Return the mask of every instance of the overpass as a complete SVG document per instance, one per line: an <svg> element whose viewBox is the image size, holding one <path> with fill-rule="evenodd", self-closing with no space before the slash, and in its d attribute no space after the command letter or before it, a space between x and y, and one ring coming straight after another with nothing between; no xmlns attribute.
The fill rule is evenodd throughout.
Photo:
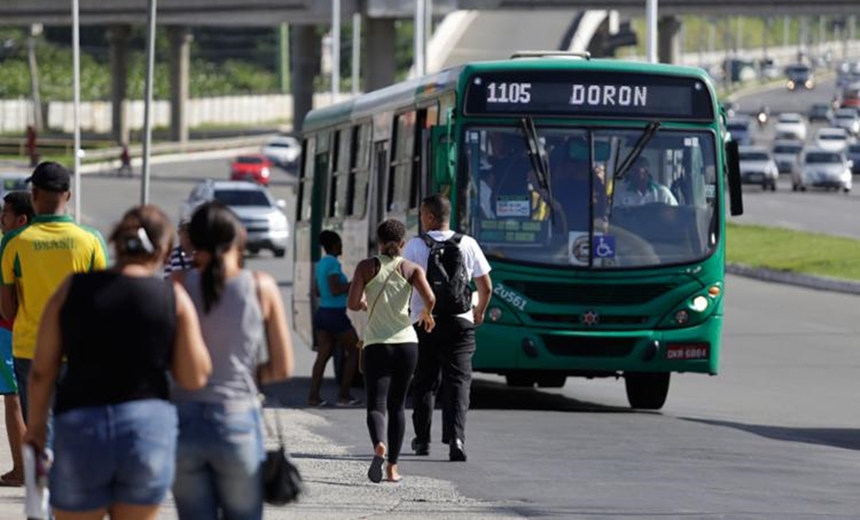
<svg viewBox="0 0 860 520"><path fill-rule="evenodd" d="M330 24L332 2L325 0L158 0L158 24L167 26L170 45L171 97L171 138L183 142L188 136L186 108L188 96L188 75L190 64L190 26L271 26L283 23L291 24L292 77L295 121L312 108L314 60L319 43L314 24ZM681 24L675 16L683 14L726 15L809 15L848 14L860 11L855 0L660 0L659 53L661 61L675 62L680 52L678 34ZM80 0L81 24L107 26L112 70L112 96L114 137L119 141L127 141L128 127L124 106L126 99L130 26L146 23L147 7L143 0ZM344 21L354 13L361 13L365 20L364 78L366 91L378 89L393 82L395 74L394 57L395 20L413 17L414 2L410 0L340 0ZM440 16L456 12L531 11L522 15L533 17L537 13L559 13L561 21L570 20L576 12L617 10L624 16L644 13L645 0L432 0L434 15ZM39 23L46 25L71 25L70 4L68 0L1 0L0 5L0 26L18 26ZM589 26L592 35L606 17L582 17L579 24ZM588 44L574 37L569 43L570 48L580 48Z"/></svg>

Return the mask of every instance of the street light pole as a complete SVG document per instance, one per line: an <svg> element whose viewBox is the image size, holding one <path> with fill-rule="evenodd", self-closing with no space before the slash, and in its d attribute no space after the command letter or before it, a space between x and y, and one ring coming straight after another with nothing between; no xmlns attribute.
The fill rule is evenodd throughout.
<svg viewBox="0 0 860 520"><path fill-rule="evenodd" d="M152 135L152 108L154 64L156 29L157 0L148 0L147 37L147 54L145 90L143 153L141 196L141 204L148 204L149 200L150 168L150 159Z"/></svg>
<svg viewBox="0 0 860 520"><path fill-rule="evenodd" d="M416 0L414 20L414 62L415 76L419 77L424 75L426 71L425 59L426 55L425 50L426 39L425 35L426 25L426 0Z"/></svg>
<svg viewBox="0 0 860 520"><path fill-rule="evenodd" d="M74 214L76 222L80 223L81 207L80 209L81 201L80 195L81 187L81 151L80 114L80 30L79 7L79 0L72 0L72 24L73 28L72 32L73 48L73 106L74 148L73 157L75 186L74 191Z"/></svg>
<svg viewBox="0 0 860 520"><path fill-rule="evenodd" d="M340 58L341 36L341 4L340 0L332 0L332 32L331 55L331 91L332 103L337 102L340 88Z"/></svg>
<svg viewBox="0 0 860 520"><path fill-rule="evenodd" d="M657 26L658 4L658 0L646 0L646 53L647 61L651 63L658 63L657 46Z"/></svg>
<svg viewBox="0 0 860 520"><path fill-rule="evenodd" d="M352 64L351 73L352 77L351 84L351 91L353 95L359 94L361 47L361 28L362 16L360 12L353 13L352 24Z"/></svg>

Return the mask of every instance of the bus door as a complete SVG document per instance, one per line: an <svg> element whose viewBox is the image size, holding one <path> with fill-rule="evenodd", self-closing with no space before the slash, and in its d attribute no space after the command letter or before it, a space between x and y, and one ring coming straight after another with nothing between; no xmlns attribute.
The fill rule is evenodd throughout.
<svg viewBox="0 0 860 520"><path fill-rule="evenodd" d="M380 141L374 144L373 155L373 173L369 192L371 196L369 201L368 220L368 252L370 256L376 254L377 248L376 228L386 217L386 206L388 181L389 141Z"/></svg>

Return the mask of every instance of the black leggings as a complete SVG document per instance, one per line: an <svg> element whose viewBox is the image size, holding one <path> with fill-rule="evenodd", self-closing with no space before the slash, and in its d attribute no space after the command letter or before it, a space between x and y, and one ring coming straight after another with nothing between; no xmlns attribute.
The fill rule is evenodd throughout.
<svg viewBox="0 0 860 520"><path fill-rule="evenodd" d="M365 346L362 354L364 359L367 412L367 423L373 447L384 441L386 409L389 416L387 431L387 456L389 464L396 464L401 450L405 432L405 404L408 388L417 363L418 349L417 343L402 343L398 344L376 344Z"/></svg>

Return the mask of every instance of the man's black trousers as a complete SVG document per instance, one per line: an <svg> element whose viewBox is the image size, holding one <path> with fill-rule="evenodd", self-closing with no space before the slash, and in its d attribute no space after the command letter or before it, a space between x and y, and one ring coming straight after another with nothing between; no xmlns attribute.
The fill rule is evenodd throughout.
<svg viewBox="0 0 860 520"><path fill-rule="evenodd" d="M472 372L472 357L475 351L475 325L468 320L457 317L439 317L436 321L436 326L430 334L418 327L419 347L418 360L413 383L413 409L412 420L418 442L429 445L432 417L435 401L435 395L438 390L442 409L442 443L448 443L453 439L459 439L465 442L465 430L466 414L469 407Z"/></svg>

